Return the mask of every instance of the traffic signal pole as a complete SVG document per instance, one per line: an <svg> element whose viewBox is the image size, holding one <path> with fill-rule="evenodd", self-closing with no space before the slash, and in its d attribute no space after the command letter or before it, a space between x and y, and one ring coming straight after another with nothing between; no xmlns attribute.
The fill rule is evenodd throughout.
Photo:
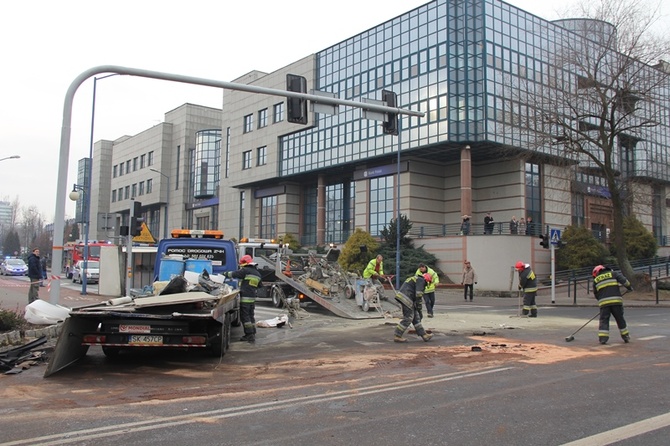
<svg viewBox="0 0 670 446"><path fill-rule="evenodd" d="M131 281L133 273L132 254L132 249L133 229L132 225L134 221L135 217L135 200L131 198L131 203L129 215L128 235L126 237L126 266L125 289L125 296L128 297L130 296Z"/></svg>
<svg viewBox="0 0 670 446"><path fill-rule="evenodd" d="M552 242L550 245L551 265L551 303L554 304L555 302L555 246Z"/></svg>

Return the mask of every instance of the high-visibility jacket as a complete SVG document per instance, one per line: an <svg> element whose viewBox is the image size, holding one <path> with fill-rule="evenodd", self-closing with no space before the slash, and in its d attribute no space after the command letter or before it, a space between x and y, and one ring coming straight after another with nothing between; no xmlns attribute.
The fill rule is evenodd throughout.
<svg viewBox="0 0 670 446"><path fill-rule="evenodd" d="M432 278L432 282L427 284L425 288L424 293L430 293L435 291L436 287L436 286L439 282L439 278L437 273L432 269L430 267L426 266L426 273L430 274ZM419 276L425 274L421 272L419 267L416 272L416 275Z"/></svg>
<svg viewBox="0 0 670 446"><path fill-rule="evenodd" d="M618 272L606 267L594 278L593 288L595 297L598 301L599 307L610 305L622 305L623 301L619 287L620 284L631 290L631 285L627 278Z"/></svg>
<svg viewBox="0 0 670 446"><path fill-rule="evenodd" d="M519 272L519 283L525 294L526 293L530 293L537 292L538 289L536 276L530 267L530 265L526 265L524 270Z"/></svg>
<svg viewBox="0 0 670 446"><path fill-rule="evenodd" d="M383 261L379 263L377 268L377 261L374 257L368 264L365 269L363 273L363 278L370 278L375 274L380 275L384 275L383 270Z"/></svg>

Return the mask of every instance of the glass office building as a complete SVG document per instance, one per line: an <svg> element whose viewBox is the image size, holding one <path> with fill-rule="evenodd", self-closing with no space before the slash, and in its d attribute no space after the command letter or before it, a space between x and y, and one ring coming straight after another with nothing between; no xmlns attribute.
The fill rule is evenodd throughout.
<svg viewBox="0 0 670 446"><path fill-rule="evenodd" d="M423 118L401 116L399 138L383 134L380 122L366 119L359 109L344 109L334 115L315 114L308 129L294 128L295 133L280 135L278 146L278 180L300 180L302 190L300 235L307 244L316 240L318 176L326 189L324 232L332 242L345 241L350 231L359 226L375 234L396 214L397 180L389 167L378 176L365 175L364 183L355 173L376 166L391 166L400 144L403 159L411 163L399 180L409 188L401 192L401 211L430 232L460 222L461 213L474 214L478 220L489 210L499 214L530 216L538 229L547 224L563 225L594 220L593 229L604 229L609 223L604 180L591 170L586 175L583 168L593 167L586 159L574 159L563 187L572 192L555 200L572 202L572 207L554 212L542 193L549 179L544 178L546 164L560 165L566 157L564 145L537 137L547 128L538 116L543 115L542 104L563 90L577 95L584 74L558 56L578 47L596 49L617 33L611 25L599 23L595 33L584 36L585 22L574 20L550 22L498 0L435 0L315 54L313 89L334 93L340 98L353 100L380 99L382 90L396 91L399 107L426 112ZM642 113L665 118L659 125L627 140L625 134L615 151L614 167L633 177L657 183L655 195L663 195L668 181L669 152L668 101L644 105ZM663 236L664 204L658 198L643 212L654 217L653 231ZM491 164L503 163L505 172L498 181L479 177L478 170L497 176ZM453 195L467 186L473 190L470 204L459 203ZM469 146L468 161L473 167L467 179L462 178L463 146ZM512 169L522 173L522 185L510 181ZM497 188L508 188L513 200L492 192ZM583 214L597 208L604 213L601 217ZM425 185L419 177L426 170L431 178ZM510 160L519 155L526 161L517 165ZM459 184L449 184L452 178L461 176ZM501 225L499 233L508 231Z"/></svg>

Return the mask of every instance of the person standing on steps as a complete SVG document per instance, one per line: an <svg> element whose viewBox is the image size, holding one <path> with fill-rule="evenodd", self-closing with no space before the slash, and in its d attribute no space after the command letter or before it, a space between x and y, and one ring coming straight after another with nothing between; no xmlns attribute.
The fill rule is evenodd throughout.
<svg viewBox="0 0 670 446"><path fill-rule="evenodd" d="M255 342L256 327L255 322L255 304L257 287L261 282L261 275L257 269L252 257L249 255L244 255L239 262L240 270L226 272L227 277L231 278L235 278L239 280L240 298L240 317L244 330L244 335L239 341Z"/></svg>
<svg viewBox="0 0 670 446"><path fill-rule="evenodd" d="M469 235L471 225L470 220L470 216L466 215L462 215L462 222L460 228L460 235L464 235L465 236Z"/></svg>
<svg viewBox="0 0 670 446"><path fill-rule="evenodd" d="M468 289L469 291L469 299L471 303L473 300L473 285L477 283L477 276L475 271L472 267L470 261L466 260L464 264L464 268L462 276L462 280L461 284L464 285L464 298L467 302L468 298Z"/></svg>
<svg viewBox="0 0 670 446"><path fill-rule="evenodd" d="M598 302L600 312L598 338L600 344L606 344L609 340L609 328L610 316L613 316L617 324L622 338L625 343L629 343L630 339L629 331L624 316L623 299L618 285L626 287L628 291L632 291L632 287L627 278L620 273L602 265L597 265L592 272L594 279L593 285L594 295Z"/></svg>
<svg viewBox="0 0 670 446"><path fill-rule="evenodd" d="M537 279L529 264L526 264L519 260L514 267L519 272L519 288L523 290L524 296L522 313L524 316L537 317L536 292L537 294Z"/></svg>
<svg viewBox="0 0 670 446"><path fill-rule="evenodd" d="M417 335L421 337L426 343L434 336L426 332L421 322L421 301L427 284L431 282L432 278L430 274L426 273L422 275L409 277L395 294L395 298L400 304L402 309L403 317L394 330L394 342L401 343L408 342L403 336L411 324L413 325Z"/></svg>
<svg viewBox="0 0 670 446"><path fill-rule="evenodd" d="M437 273L434 270L423 263L420 263L416 273L417 276L421 275L428 274L432 277L432 281L425 286L423 297L427 312L427 316L431 318L434 317L433 309L435 304L435 291L436 287L439 282L439 278Z"/></svg>
<svg viewBox="0 0 670 446"><path fill-rule="evenodd" d="M484 234L492 234L494 229L494 220L490 212L487 212L487 213L484 219Z"/></svg>
<svg viewBox="0 0 670 446"><path fill-rule="evenodd" d="M510 234L514 235L518 234L518 228L519 224L515 216L514 215L510 221L509 226L510 230Z"/></svg>

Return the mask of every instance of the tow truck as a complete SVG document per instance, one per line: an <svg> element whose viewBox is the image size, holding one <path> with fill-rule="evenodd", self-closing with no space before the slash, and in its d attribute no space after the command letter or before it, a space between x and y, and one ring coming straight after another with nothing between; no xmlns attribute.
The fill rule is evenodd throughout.
<svg viewBox="0 0 670 446"><path fill-rule="evenodd" d="M166 348L186 350L195 349L207 350L214 356L223 357L230 346L231 326L240 325L238 290L233 288L232 284L224 283L220 286L203 280L204 290L152 296L122 297L105 302L74 309L64 323L51 360L45 373L46 377L66 367L85 355L91 346L100 346L107 357L114 357L124 350ZM153 276L158 277L163 259L178 252L180 257L211 261L213 274L237 269L237 259L235 245L232 241L224 239L221 231L174 230L171 238L159 241Z"/></svg>

